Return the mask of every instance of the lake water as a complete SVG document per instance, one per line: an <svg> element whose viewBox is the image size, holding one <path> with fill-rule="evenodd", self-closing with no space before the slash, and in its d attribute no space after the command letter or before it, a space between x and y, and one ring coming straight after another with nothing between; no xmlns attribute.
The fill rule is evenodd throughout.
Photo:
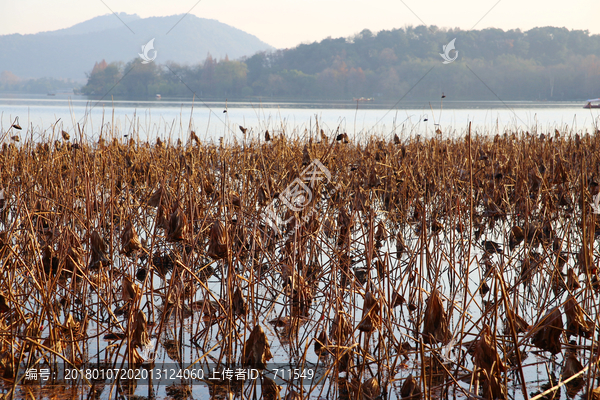
<svg viewBox="0 0 600 400"><path fill-rule="evenodd" d="M183 134L182 141L187 140L190 129L195 131L202 140L212 141L224 136L226 141L244 139L238 125L249 127L248 135L262 134L267 129L275 135L285 131L286 135L302 135L316 132L316 119L326 133L347 132L350 137L365 137L367 132L389 137L395 133L402 137L418 135L430 136L439 125L444 135L461 135L471 121L474 131L494 134L518 130L541 133L558 129L562 132L592 131L600 125L600 109L583 109L584 102L536 102L514 101L510 102L490 101L473 102L459 101L415 102L383 103L379 102L357 103L264 101L260 102L208 102L190 99L137 101L90 100L83 96L70 96L58 94L54 97L16 94L0 94L0 133L4 134L16 119L24 129L17 133L23 137L32 134L35 139L50 136L54 128L55 136L63 129L71 133L76 132L77 126L93 139L98 137L103 124L103 131L113 121L119 135L131 135L142 140L169 139L175 141Z"/></svg>

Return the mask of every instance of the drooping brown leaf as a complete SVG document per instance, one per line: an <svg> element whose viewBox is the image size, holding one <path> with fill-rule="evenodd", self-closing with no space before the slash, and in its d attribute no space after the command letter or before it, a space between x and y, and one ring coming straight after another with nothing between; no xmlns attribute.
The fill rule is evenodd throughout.
<svg viewBox="0 0 600 400"><path fill-rule="evenodd" d="M581 288L581 286L579 282L579 279L573 268L569 268L567 274L567 287L570 291L574 291L580 288Z"/></svg>
<svg viewBox="0 0 600 400"><path fill-rule="evenodd" d="M561 350L561 344L560 339L563 329L562 315L558 307L555 307L544 316L535 330L535 332L532 338L532 343L537 347L543 350L548 351L553 354L558 354Z"/></svg>
<svg viewBox="0 0 600 400"><path fill-rule="evenodd" d="M281 387L276 384L274 380L265 375L262 375L262 400L281 400L280 393Z"/></svg>
<svg viewBox="0 0 600 400"><path fill-rule="evenodd" d="M59 267L59 260L54 254L53 249L49 246L45 246L43 250L42 262L44 273L48 276L55 276L58 271Z"/></svg>
<svg viewBox="0 0 600 400"><path fill-rule="evenodd" d="M175 400L185 400L193 397L193 392L191 387L187 384L177 384L168 385L165 389L166 394L171 398Z"/></svg>
<svg viewBox="0 0 600 400"><path fill-rule="evenodd" d="M584 244L581 249L577 256L577 260L579 267L580 273L585 274L591 274L594 268L593 255L588 245ZM587 251L585 250L587 246Z"/></svg>
<svg viewBox="0 0 600 400"><path fill-rule="evenodd" d="M178 207L171 215L169 219L168 227L167 232L167 240L173 242L184 240L184 237L187 231L187 218L181 209Z"/></svg>
<svg viewBox="0 0 600 400"><path fill-rule="evenodd" d="M527 332L531 327L526 321L526 320L514 312L509 308L505 311L507 311L507 319L504 325L504 334L510 334L511 328L509 319L512 319L514 326L515 330L517 334Z"/></svg>
<svg viewBox="0 0 600 400"><path fill-rule="evenodd" d="M71 245L67 251L67 255L65 261L65 270L69 271L76 275L81 275L83 270L83 258L81 249L78 247L72 246Z"/></svg>
<svg viewBox="0 0 600 400"><path fill-rule="evenodd" d="M257 198L259 206L264 206L270 198L269 197L267 194L267 193L263 186L261 185L258 190Z"/></svg>
<svg viewBox="0 0 600 400"><path fill-rule="evenodd" d="M330 336L334 342L339 345L343 345L351 334L352 330L346 318L345 313L341 312L337 312L332 322L330 330Z"/></svg>
<svg viewBox="0 0 600 400"><path fill-rule="evenodd" d="M9 379L14 378L16 370L18 369L19 361L12 353L14 353L10 350L6 351L0 351L0 375L4 378Z"/></svg>
<svg viewBox="0 0 600 400"><path fill-rule="evenodd" d="M266 366L266 362L273 358L267 337L264 331L260 325L256 325L245 343L242 361L242 366L244 367L248 366L252 368L264 369Z"/></svg>
<svg viewBox="0 0 600 400"><path fill-rule="evenodd" d="M302 396L298 393L293 390L291 390L287 395L285 398L285 400L302 400Z"/></svg>
<svg viewBox="0 0 600 400"><path fill-rule="evenodd" d="M307 166L310 164L311 160L307 145L305 143L303 150L302 166Z"/></svg>
<svg viewBox="0 0 600 400"><path fill-rule="evenodd" d="M346 351L341 354L337 353L336 354L337 367L339 372L346 372L350 371L353 367L353 359L351 356L350 352Z"/></svg>
<svg viewBox="0 0 600 400"><path fill-rule="evenodd" d="M394 308L404 304L405 302L406 304L406 299L396 290L394 290L392 298L392 308Z"/></svg>
<svg viewBox="0 0 600 400"><path fill-rule="evenodd" d="M91 246L91 257L89 267L92 269L98 269L101 265L105 266L109 265L110 261L107 256L108 250L108 246L104 240L97 231L93 231L90 238Z"/></svg>
<svg viewBox="0 0 600 400"><path fill-rule="evenodd" d="M380 396L381 392L379 384L376 378L374 376L362 384L362 400L375 400Z"/></svg>
<svg viewBox="0 0 600 400"><path fill-rule="evenodd" d="M564 362L562 373L562 380L565 380L578 373L583 370L584 367L578 359L575 351L567 351L566 359ZM581 377L574 380L581 379Z"/></svg>
<svg viewBox="0 0 600 400"><path fill-rule="evenodd" d="M182 347L179 341L175 339L167 339L162 342L162 345L170 359L175 362L180 363L182 359Z"/></svg>
<svg viewBox="0 0 600 400"><path fill-rule="evenodd" d="M247 307L246 302L242 293L239 287L234 291L234 292L232 300L232 308L234 315L246 315L247 311Z"/></svg>
<svg viewBox="0 0 600 400"><path fill-rule="evenodd" d="M484 324L483 328L480 334L480 338L476 343L474 349L474 355L473 360L475 365L480 368L487 371L490 376L495 374L498 372L505 372L506 368L496 349L496 345L491 334L491 330L488 325Z"/></svg>
<svg viewBox="0 0 600 400"><path fill-rule="evenodd" d="M319 356L326 354L326 352L325 347L328 346L328 338L326 332L323 330L315 340L314 345L314 349L315 353Z"/></svg>
<svg viewBox="0 0 600 400"><path fill-rule="evenodd" d="M62 326L63 333L69 338L72 334L74 338L79 339L85 334L86 324L79 321L74 318L72 314L69 314L65 322Z"/></svg>
<svg viewBox="0 0 600 400"><path fill-rule="evenodd" d="M378 249L382 247L383 245L382 241L385 240L386 230L385 232L385 227L383 221L379 221L374 237L375 241L375 247Z"/></svg>
<svg viewBox="0 0 600 400"><path fill-rule="evenodd" d="M139 310L137 313L133 322L133 329L131 343L133 347L144 347L150 343L149 336L147 330L147 317L143 311Z"/></svg>
<svg viewBox="0 0 600 400"><path fill-rule="evenodd" d="M511 251L522 242L525 238L525 233L523 229L519 226L514 225L511 229L509 236L509 247Z"/></svg>
<svg viewBox="0 0 600 400"><path fill-rule="evenodd" d="M421 390L420 386L411 373L405 380L401 388L400 392L402 399L413 400L417 400L421 399Z"/></svg>
<svg viewBox="0 0 600 400"><path fill-rule="evenodd" d="M361 321L358 326L358 330L365 332L372 332L380 327L381 323L380 310L380 306L379 301L375 298L371 292L367 292L364 299L363 308L363 313Z"/></svg>
<svg viewBox="0 0 600 400"><path fill-rule="evenodd" d="M585 338L590 338L592 334L594 324L586 317L584 311L572 295L570 295L564 305L564 308L567 322L566 331L568 338L572 335L579 335Z"/></svg>
<svg viewBox="0 0 600 400"><path fill-rule="evenodd" d="M0 256L1 258L1 254L5 246L8 247L8 232L6 231L0 231ZM3 207L2 205L3 199L0 198L0 211L1 211Z"/></svg>
<svg viewBox="0 0 600 400"><path fill-rule="evenodd" d="M270 324L277 328L282 328L289 324L289 317L284 317L286 316L282 317L278 317L270 321L268 321L269 323Z"/></svg>
<svg viewBox="0 0 600 400"><path fill-rule="evenodd" d="M490 400L502 400L507 399L507 391L501 376L495 374L489 375L487 371L483 369L482 373L483 377L482 381L483 383L483 390L482 394L485 399Z"/></svg>
<svg viewBox="0 0 600 400"><path fill-rule="evenodd" d="M399 230L396 236L396 256L399 260L400 259L406 248L401 231Z"/></svg>
<svg viewBox="0 0 600 400"><path fill-rule="evenodd" d="M10 311L10 307L7 305L5 296L1 293L0 294L0 314L6 313L6 312Z"/></svg>
<svg viewBox="0 0 600 400"><path fill-rule="evenodd" d="M448 328L448 318L441 299L436 288L434 288L427 302L423 328L423 341L431 344L441 342L445 344L449 341L451 334Z"/></svg>
<svg viewBox="0 0 600 400"><path fill-rule="evenodd" d="M142 245L139 237L130 219L126 224L123 230L121 237L122 254L124 254L129 257L134 253L142 249Z"/></svg>
<svg viewBox="0 0 600 400"><path fill-rule="evenodd" d="M210 231L209 237L209 241L207 253L208 256L214 259L222 259L228 257L227 237L224 225L223 226L222 222L217 220L213 224Z"/></svg>
<svg viewBox="0 0 600 400"><path fill-rule="evenodd" d="M297 290L292 290L291 303L291 315L295 317L308 317L310 313L310 308L312 304L313 295L313 291L311 287L305 284L303 279L300 275L301 282L302 281Z"/></svg>
<svg viewBox="0 0 600 400"><path fill-rule="evenodd" d="M141 294L141 290L139 286L132 281L128 276L124 276L122 280L121 299L125 302L136 301Z"/></svg>

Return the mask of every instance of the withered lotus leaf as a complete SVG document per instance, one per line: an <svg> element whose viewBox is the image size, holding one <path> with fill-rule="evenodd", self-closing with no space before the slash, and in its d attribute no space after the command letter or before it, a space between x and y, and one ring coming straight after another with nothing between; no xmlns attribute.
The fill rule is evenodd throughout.
<svg viewBox="0 0 600 400"><path fill-rule="evenodd" d="M6 312L10 311L10 307L7 305L6 301L6 297L2 294L0 292L0 314L6 313Z"/></svg>
<svg viewBox="0 0 600 400"><path fill-rule="evenodd" d="M187 218L184 212L178 207L171 215L169 219L167 233L167 240L174 242L183 240L185 235L187 231Z"/></svg>
<svg viewBox="0 0 600 400"><path fill-rule="evenodd" d="M581 286L579 282L579 279L573 268L569 268L567 274L567 286L569 290L574 291L580 288Z"/></svg>
<svg viewBox="0 0 600 400"><path fill-rule="evenodd" d="M505 322L505 334L510 334L511 327L509 319L512 319L516 333L523 333L529 330L531 327L524 318L515 313L512 309L508 308L507 310L507 319Z"/></svg>
<svg viewBox="0 0 600 400"><path fill-rule="evenodd" d="M247 307L246 302L242 293L239 287L234 291L234 292L232 300L233 311L234 315L245 315L247 312Z"/></svg>
<svg viewBox="0 0 600 400"><path fill-rule="evenodd" d="M132 338L131 343L133 347L144 347L150 343L149 336L147 330L147 317L143 311L139 310L137 313L133 322L133 327Z"/></svg>
<svg viewBox="0 0 600 400"><path fill-rule="evenodd" d="M70 246L67 252L67 256L65 262L65 269L79 275L83 272L83 257L80 247Z"/></svg>
<svg viewBox="0 0 600 400"><path fill-rule="evenodd" d="M436 288L432 292L427 302L423 328L423 340L427 343L436 343L441 342L445 344L449 341L451 334L448 328L448 318L441 299Z"/></svg>
<svg viewBox="0 0 600 400"><path fill-rule="evenodd" d="M368 380L362 385L362 396L363 400L375 400L380 396L381 392L379 384L376 378L373 377Z"/></svg>
<svg viewBox="0 0 600 400"><path fill-rule="evenodd" d="M222 222L217 220L213 224L210 231L209 237L209 241L207 253L208 256L214 259L222 259L228 257L227 237L224 225L223 226Z"/></svg>
<svg viewBox="0 0 600 400"><path fill-rule="evenodd" d="M586 316L582 308L571 294L565 303L564 307L567 323L566 330L567 336L575 335L579 335L586 338L590 338L592 334L593 324Z"/></svg>
<svg viewBox="0 0 600 400"><path fill-rule="evenodd" d="M479 338L474 347L474 364L478 366L478 367L487 371L489 375L492 375L499 371L504 373L506 369L498 353L492 336L490 327L488 325L484 325Z"/></svg>
<svg viewBox="0 0 600 400"><path fill-rule="evenodd" d="M562 372L562 379L565 380L578 373L583 370L583 366L579 360L577 359L576 352L572 351L567 351L567 355L564 364Z"/></svg>
<svg viewBox="0 0 600 400"><path fill-rule="evenodd" d="M380 327L381 323L380 310L380 306L379 301L375 298L371 292L367 292L365 296L362 319L358 326L358 330L365 332L372 332Z"/></svg>
<svg viewBox="0 0 600 400"><path fill-rule="evenodd" d="M496 374L488 375L487 371L483 370L482 372L483 378L483 392L482 394L485 399L490 400L502 400L507 399L507 391L502 379L502 377Z"/></svg>
<svg viewBox="0 0 600 400"><path fill-rule="evenodd" d="M137 299L141 293L141 290L138 285L134 283L128 276L124 276L122 280L121 299L126 302L133 301L137 300Z"/></svg>
<svg viewBox="0 0 600 400"><path fill-rule="evenodd" d="M302 400L302 396L298 393L292 390L286 395L285 400Z"/></svg>
<svg viewBox="0 0 600 400"><path fill-rule="evenodd" d="M315 353L319 356L323 355L326 351L325 352L325 348L328 344L328 340L326 332L323 330L315 340L314 345L314 349Z"/></svg>
<svg viewBox="0 0 600 400"><path fill-rule="evenodd" d="M90 268L98 268L101 264L106 266L110 262L107 256L108 248L107 244L97 231L93 231L91 235L91 253Z"/></svg>
<svg viewBox="0 0 600 400"><path fill-rule="evenodd" d="M537 347L543 350L548 351L553 354L558 354L561 350L561 344L560 339L563 329L562 315L558 307L555 307L544 316L535 330L532 340L532 343Z"/></svg>
<svg viewBox="0 0 600 400"><path fill-rule="evenodd" d="M421 399L421 390L419 385L416 379L415 379L411 373L405 380L401 388L400 392L402 399L411 400L417 400Z"/></svg>
<svg viewBox="0 0 600 400"><path fill-rule="evenodd" d="M340 345L344 344L350 335L352 330L343 312L337 312L333 320L330 330L330 336L334 342Z"/></svg>
<svg viewBox="0 0 600 400"><path fill-rule="evenodd" d="M121 237L122 253L129 257L134 253L142 249L142 245L139 237L130 219L126 224L123 230Z"/></svg>
<svg viewBox="0 0 600 400"><path fill-rule="evenodd" d="M242 362L243 367L250 366L248 367L263 369L266 367L266 362L272 359L273 357L271 353L269 343L266 334L260 325L256 325L245 343Z"/></svg>
<svg viewBox="0 0 600 400"><path fill-rule="evenodd" d="M156 190L153 193L148 200L148 205L152 207L157 207L161 204L168 204L170 199L167 190L166 190L162 187L161 187Z"/></svg>
<svg viewBox="0 0 600 400"><path fill-rule="evenodd" d="M262 374L262 396L263 400L281 400L280 394L280 390L281 390L280 386L276 384L274 380Z"/></svg>

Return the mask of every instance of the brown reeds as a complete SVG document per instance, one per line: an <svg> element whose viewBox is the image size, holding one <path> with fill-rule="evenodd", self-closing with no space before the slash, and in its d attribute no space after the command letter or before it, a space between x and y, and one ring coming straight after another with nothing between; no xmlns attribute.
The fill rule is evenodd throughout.
<svg viewBox="0 0 600 400"><path fill-rule="evenodd" d="M567 379L579 374L591 396L598 373L596 328L598 279L598 219L591 206L597 189L600 136L581 133L577 139L566 131L557 136L526 132L500 132L494 137L474 133L454 138L439 134L435 138L372 135L359 140L343 132L310 125L306 133L269 125L268 130L247 127L243 145L226 137L219 144L203 143L191 129L188 143L175 146L161 132L161 139L126 141L118 140L114 126L104 124L97 143L61 137L60 127L53 138L32 143L24 131L19 141L6 139L0 150L0 370L7 393L22 384L27 367L52 368L57 364L87 368L100 364L112 369L128 363L171 362L179 366L221 370L241 365L262 369L262 398L319 398L430 398L529 398L527 390L546 378L546 357L534 348L553 354L550 367ZM281 364L303 370L318 365L324 379L273 377L273 367ZM169 393L201 397L205 393L190 381L178 385L168 381ZM311 191L311 202L299 208L301 197L283 199L289 185ZM232 397L259 397L261 392L245 381L243 388L230 391ZM330 175L308 176L302 172L316 158ZM141 396L141 389L107 381L107 388ZM96 397L86 392L71 397Z"/></svg>

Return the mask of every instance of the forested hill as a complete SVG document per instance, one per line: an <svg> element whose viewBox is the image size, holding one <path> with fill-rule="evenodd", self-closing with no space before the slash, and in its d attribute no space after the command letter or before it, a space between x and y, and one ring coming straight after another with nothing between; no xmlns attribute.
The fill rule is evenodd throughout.
<svg viewBox="0 0 600 400"><path fill-rule="evenodd" d="M442 91L451 99L477 99L536 100L579 100L600 96L600 35L591 35L586 31L570 31L564 28L547 27L532 29L528 31L491 29L468 31L419 26L375 33L365 30L351 38L327 39L310 44L303 44L291 49L263 52L236 61L207 59L202 65L190 66L170 65L170 69L156 67L154 73L147 76L148 95L157 90L164 95L188 95L190 88L205 97L216 96L263 97L351 99L355 97L373 97L377 99L396 99L410 91L406 99L438 98ZM445 65L439 53L443 53L442 47L453 39L458 53L456 61ZM173 71L177 71L178 77L173 76Z"/></svg>

